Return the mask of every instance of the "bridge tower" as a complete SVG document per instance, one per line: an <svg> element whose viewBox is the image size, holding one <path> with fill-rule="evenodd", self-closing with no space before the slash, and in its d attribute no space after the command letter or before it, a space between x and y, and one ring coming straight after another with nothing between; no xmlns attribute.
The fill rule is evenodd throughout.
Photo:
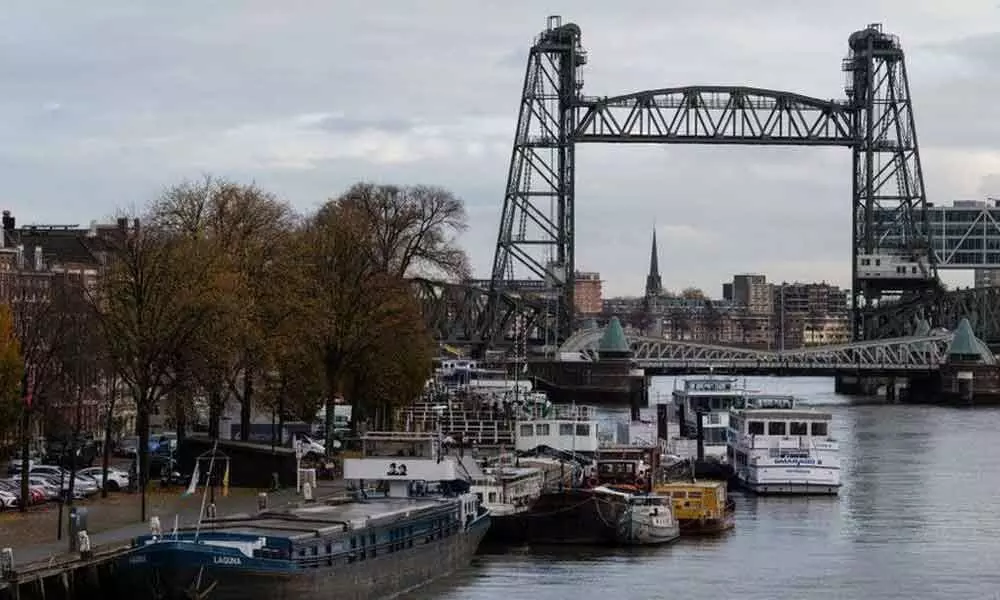
<svg viewBox="0 0 1000 600"><path fill-rule="evenodd" d="M491 277L491 290L524 293L536 286L524 285L525 280L541 280L544 285L537 293L544 297L554 318L549 323L554 344L567 338L573 330L575 266L574 257L574 146L571 135L576 123L577 101L583 82L580 72L588 57L581 45L581 29L573 23L562 24L560 16L548 18L547 29L537 37L529 52Z"/></svg>
<svg viewBox="0 0 1000 600"><path fill-rule="evenodd" d="M878 325L871 315L876 305L916 296L938 287L938 283L927 223L926 199L914 118L903 50L897 37L883 32L880 25L874 24L849 36L849 53L842 65L846 75L845 89L856 141L852 146L852 304L854 339L874 339Z"/></svg>

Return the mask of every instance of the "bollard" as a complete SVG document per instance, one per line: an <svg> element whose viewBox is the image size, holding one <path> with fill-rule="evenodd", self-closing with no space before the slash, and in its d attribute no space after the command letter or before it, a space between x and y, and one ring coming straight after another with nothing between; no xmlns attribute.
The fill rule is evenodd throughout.
<svg viewBox="0 0 1000 600"><path fill-rule="evenodd" d="M161 527L160 520L158 516L152 516L150 519L150 526L151 534L157 537L161 535Z"/></svg>
<svg viewBox="0 0 1000 600"><path fill-rule="evenodd" d="M312 485L308 480L302 484L302 491L305 502L313 502L313 489Z"/></svg>
<svg viewBox="0 0 1000 600"><path fill-rule="evenodd" d="M12 578L14 575L14 568L13 549L9 547L0 549L0 578Z"/></svg>
<svg viewBox="0 0 1000 600"><path fill-rule="evenodd" d="M81 558L85 560L91 558L92 554L91 544L89 536L86 530L82 530L78 532L78 545Z"/></svg>
<svg viewBox="0 0 1000 600"><path fill-rule="evenodd" d="M276 491L280 489L280 481L278 472L272 472L272 488L271 486L272 491Z"/></svg>
<svg viewBox="0 0 1000 600"><path fill-rule="evenodd" d="M260 492L258 495L258 511L265 511L267 508L268 500L268 496L266 492Z"/></svg>
<svg viewBox="0 0 1000 600"><path fill-rule="evenodd" d="M207 507L207 519L215 519L217 515L217 509L215 503L210 503Z"/></svg>

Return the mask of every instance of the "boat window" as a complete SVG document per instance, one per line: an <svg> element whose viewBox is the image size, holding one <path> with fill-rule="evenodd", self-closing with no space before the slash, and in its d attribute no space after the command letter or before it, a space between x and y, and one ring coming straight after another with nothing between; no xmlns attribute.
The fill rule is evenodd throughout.
<svg viewBox="0 0 1000 600"><path fill-rule="evenodd" d="M680 498L682 499L687 497L687 492L685 491L673 491L673 493L672 494L674 498Z"/></svg>
<svg viewBox="0 0 1000 600"><path fill-rule="evenodd" d="M828 428L826 422L812 422L811 427L811 435L816 436L824 437L828 435Z"/></svg>
<svg viewBox="0 0 1000 600"><path fill-rule="evenodd" d="M490 492L488 496L489 496L489 500L487 500L491 503L495 503L496 501L496 492Z"/></svg>
<svg viewBox="0 0 1000 600"><path fill-rule="evenodd" d="M530 424L525 424L520 426L520 435L523 437L531 437L533 434L533 426Z"/></svg>
<svg viewBox="0 0 1000 600"><path fill-rule="evenodd" d="M535 426L536 435L541 436L550 436L550 428L549 424L539 424Z"/></svg>
<svg viewBox="0 0 1000 600"><path fill-rule="evenodd" d="M794 436L803 435L808 435L808 423L803 422L794 421L789 423L789 434Z"/></svg>
<svg viewBox="0 0 1000 600"><path fill-rule="evenodd" d="M561 423L559 427L559 436L573 436L574 432L574 428L572 423Z"/></svg>
<svg viewBox="0 0 1000 600"><path fill-rule="evenodd" d="M589 436L590 430L590 424L576 424L576 436Z"/></svg>
<svg viewBox="0 0 1000 600"><path fill-rule="evenodd" d="M786 434L786 422L781 421L768 422L768 435L782 436Z"/></svg>
<svg viewBox="0 0 1000 600"><path fill-rule="evenodd" d="M702 496L702 492L700 491L691 491L687 494L689 498L701 498Z"/></svg>
<svg viewBox="0 0 1000 600"><path fill-rule="evenodd" d="M748 421L748 433L751 435L763 435L765 430L764 426L764 422L760 421Z"/></svg>

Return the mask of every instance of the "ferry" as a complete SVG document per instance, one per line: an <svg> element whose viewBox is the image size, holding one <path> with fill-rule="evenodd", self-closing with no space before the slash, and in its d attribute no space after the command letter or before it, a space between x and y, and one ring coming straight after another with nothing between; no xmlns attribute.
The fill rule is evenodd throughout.
<svg viewBox="0 0 1000 600"><path fill-rule="evenodd" d="M121 559L119 572L128 592L137 597L175 599L246 600L335 596L339 599L389 598L467 566L490 525L490 516L471 489L462 458L445 454L440 434L368 433L362 439L363 457L344 459L344 479L377 484L374 491L357 490L352 498L309 503L283 510L265 511L250 517L199 521L198 525L163 533L154 522L151 533L134 538L131 551Z"/></svg>
<svg viewBox="0 0 1000 600"><path fill-rule="evenodd" d="M726 481L710 481L681 481L658 483L653 487L656 493L672 498L674 515L678 521L682 535L698 535L722 533L735 527L735 504L728 494Z"/></svg>
<svg viewBox="0 0 1000 600"><path fill-rule="evenodd" d="M840 488L840 463L838 442L830 436L832 414L821 410L795 407L794 402L772 399L765 401L755 401L750 408L731 411L728 452L738 482L749 491L760 494L796 494L837 495Z"/></svg>
<svg viewBox="0 0 1000 600"><path fill-rule="evenodd" d="M681 387L674 389L672 395L680 426L680 438L690 444L696 442L699 434L699 417L702 440L701 447L697 453L690 448L682 448L676 443L671 451L686 458L696 458L725 461L727 454L729 419L730 410L746 408L748 402L770 398L782 400L791 400L791 396L762 395L759 391L749 389L735 377L710 376L684 378Z"/></svg>

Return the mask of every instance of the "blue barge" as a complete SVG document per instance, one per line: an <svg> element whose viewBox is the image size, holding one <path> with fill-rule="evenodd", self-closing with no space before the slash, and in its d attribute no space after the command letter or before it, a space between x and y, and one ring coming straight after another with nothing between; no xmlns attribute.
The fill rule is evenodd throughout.
<svg viewBox="0 0 1000 600"><path fill-rule="evenodd" d="M490 525L490 517L475 494L470 493L461 458L441 455L438 437L425 434L374 433L366 435L364 458L345 460L345 478L375 484L377 492L357 493L354 499L311 504L278 511L266 511L252 517L204 521L197 528L135 538L132 551L120 560L120 577L130 595L157 599L272 600L311 598L364 599L390 597L435 580L467 565Z"/></svg>

